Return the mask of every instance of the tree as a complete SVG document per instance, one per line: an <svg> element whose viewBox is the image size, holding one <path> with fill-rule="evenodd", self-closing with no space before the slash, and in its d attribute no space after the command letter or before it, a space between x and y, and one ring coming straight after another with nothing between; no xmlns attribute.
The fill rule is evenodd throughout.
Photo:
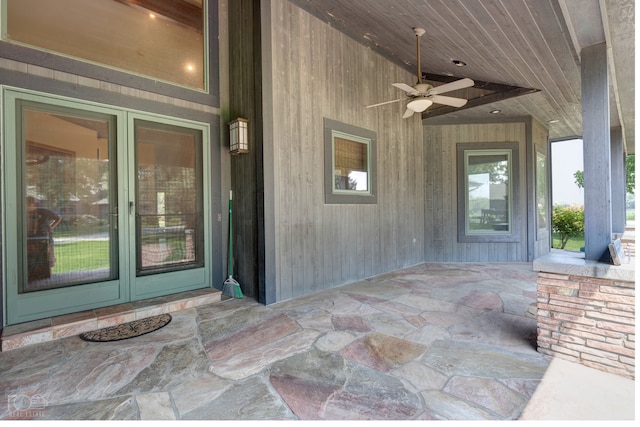
<svg viewBox="0 0 640 427"><path fill-rule="evenodd" d="M627 193L634 194L635 188L635 155L628 155L625 162L626 166L626 179Z"/></svg>
<svg viewBox="0 0 640 427"><path fill-rule="evenodd" d="M627 155L625 159L626 175L626 192L630 194L634 194L635 188L635 155ZM584 188L584 175L583 171L577 171L572 175L574 176L576 185L580 188Z"/></svg>
<svg viewBox="0 0 640 427"><path fill-rule="evenodd" d="M561 243L560 249L564 249L570 237L579 235L584 232L584 211L582 207L569 207L555 206L552 215L552 230L560 235Z"/></svg>
<svg viewBox="0 0 640 427"><path fill-rule="evenodd" d="M579 187L577 188L584 188L584 175L583 171L575 171L573 175L575 180L575 184Z"/></svg>

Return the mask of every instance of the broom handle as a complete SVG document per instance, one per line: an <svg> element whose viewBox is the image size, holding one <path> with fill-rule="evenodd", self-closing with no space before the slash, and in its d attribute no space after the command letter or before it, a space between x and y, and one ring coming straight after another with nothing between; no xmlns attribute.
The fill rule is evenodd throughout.
<svg viewBox="0 0 640 427"><path fill-rule="evenodd" d="M233 248L232 225L232 190L230 190L229 203L229 244L228 267L228 274L231 278L233 275Z"/></svg>

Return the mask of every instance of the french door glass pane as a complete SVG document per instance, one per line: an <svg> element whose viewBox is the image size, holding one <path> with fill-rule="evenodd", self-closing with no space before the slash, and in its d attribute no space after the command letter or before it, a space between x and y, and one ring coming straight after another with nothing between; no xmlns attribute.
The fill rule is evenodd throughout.
<svg viewBox="0 0 640 427"><path fill-rule="evenodd" d="M24 107L22 111L23 135L22 141L23 165L23 205L18 207L22 213L22 235L23 271L27 280L21 280L20 293L50 289L84 283L117 279L117 244L115 215L116 211L115 187L113 183L111 143L113 118L63 110L43 109Z"/></svg>
<svg viewBox="0 0 640 427"><path fill-rule="evenodd" d="M203 237L202 188L202 136L201 131L139 120L135 120L136 172L136 211L137 263L136 274L141 275L204 267Z"/></svg>

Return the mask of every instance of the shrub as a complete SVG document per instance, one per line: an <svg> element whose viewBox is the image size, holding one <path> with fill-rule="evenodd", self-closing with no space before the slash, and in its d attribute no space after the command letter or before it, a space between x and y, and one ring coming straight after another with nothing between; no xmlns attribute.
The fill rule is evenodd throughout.
<svg viewBox="0 0 640 427"><path fill-rule="evenodd" d="M574 206L568 207L558 206L554 206L552 216L552 227L553 231L559 234L561 241L561 245L560 249L564 249L570 237L579 235L584 232L584 210L582 206Z"/></svg>

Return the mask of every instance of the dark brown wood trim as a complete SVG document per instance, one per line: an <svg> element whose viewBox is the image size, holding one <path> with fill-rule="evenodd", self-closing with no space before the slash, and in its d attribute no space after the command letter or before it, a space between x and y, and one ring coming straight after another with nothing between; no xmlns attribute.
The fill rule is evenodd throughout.
<svg viewBox="0 0 640 427"><path fill-rule="evenodd" d="M121 3L133 5L146 9L159 14L193 28L199 32L203 31L203 23L204 17L202 8L182 0L114 0Z"/></svg>
<svg viewBox="0 0 640 427"><path fill-rule="evenodd" d="M500 92L496 92L476 98L470 99L468 100L467 104L462 107L458 108L446 106L442 106L428 109L422 113L422 119L426 119L458 111L476 107L520 96L539 92L539 89L535 89L504 85L507 89ZM492 83L487 83L490 85L497 85ZM478 87L476 84L474 87Z"/></svg>

